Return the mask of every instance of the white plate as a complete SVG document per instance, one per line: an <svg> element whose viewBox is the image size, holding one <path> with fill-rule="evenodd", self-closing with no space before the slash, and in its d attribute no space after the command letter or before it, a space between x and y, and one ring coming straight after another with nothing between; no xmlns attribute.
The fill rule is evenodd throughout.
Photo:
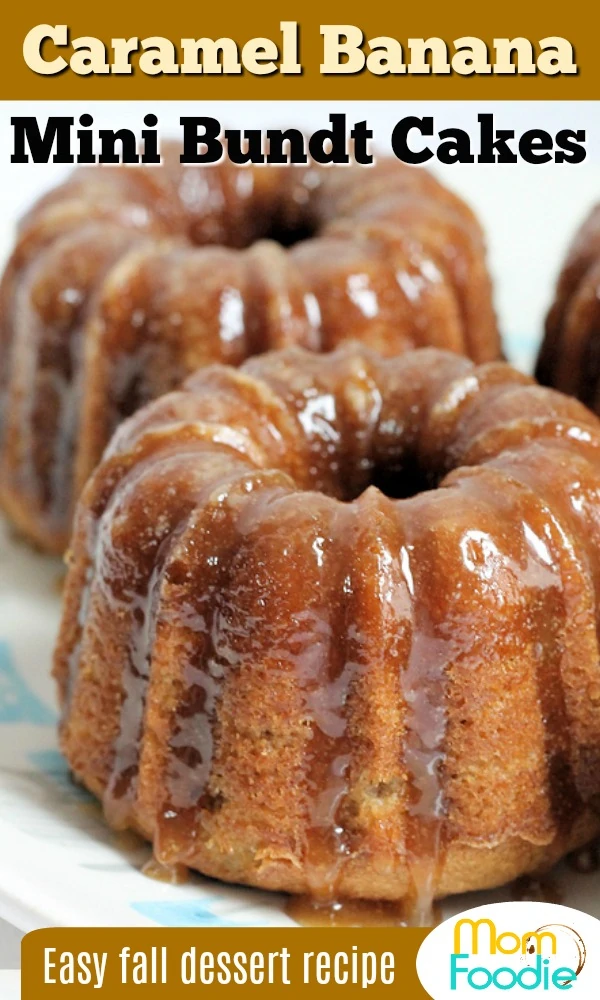
<svg viewBox="0 0 600 1000"><path fill-rule="evenodd" d="M0 971L0 995L3 1000L19 1000L21 995L20 986L20 972L16 971Z"/></svg>

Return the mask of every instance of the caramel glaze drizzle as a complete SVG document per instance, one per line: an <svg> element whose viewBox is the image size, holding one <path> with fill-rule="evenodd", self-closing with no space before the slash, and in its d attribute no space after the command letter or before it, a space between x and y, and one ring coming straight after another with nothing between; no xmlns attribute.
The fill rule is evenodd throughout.
<svg viewBox="0 0 600 1000"><path fill-rule="evenodd" d="M523 613L516 626L522 642L530 643L532 649L539 702L544 719L547 771L547 792L550 804L550 823L563 837L583 808L573 768L574 762L563 678L566 656L564 645L569 619L580 610L575 603L570 607L569 593L563 582L569 573L579 572L571 554L571 545L545 502L529 488L503 471L500 475L493 466L462 473L460 485L466 495L487 503L493 498L493 508L507 524L511 517L515 523L513 544L518 546L509 561L510 568L520 589L526 596L522 603Z"/></svg>
<svg viewBox="0 0 600 1000"><path fill-rule="evenodd" d="M353 634L353 621L350 612L354 584L352 550L356 535L356 510L333 503L322 519L322 538L315 543L314 557L321 571L318 575L322 582L321 605L299 624L305 631L307 644L303 654L297 658L298 682L304 695L307 717L311 720L312 734L306 767L306 779L310 804L304 857L310 894L314 899L328 903L336 898L336 889L345 860L352 852L351 838L343 819L352 761L352 747L347 718L347 707L350 694L364 666L360 653L360 636ZM319 636L317 643L311 642L310 636Z"/></svg>
<svg viewBox="0 0 600 1000"><path fill-rule="evenodd" d="M208 448L204 440L184 440L176 448L175 441L157 440L155 450L122 478L109 503L88 529L86 538L91 564L81 591L79 618L81 628L97 597L105 601L109 611L122 625L119 631L119 651L123 659L121 676L122 696L116 737L113 746L111 767L103 799L106 816L114 827L123 828L129 825L137 788L140 743L142 738L146 691L148 686L162 580L170 551L198 503L221 483L228 487L236 471L249 470L248 462L228 449ZM85 631L68 657L63 726L67 724L79 673L79 667L85 651ZM135 499L138 494L145 496L145 477L151 477L154 493L151 503L136 510ZM134 538L115 535L114 526L126 522L128 517L135 521ZM165 490L170 498L169 516L161 518L153 505L161 506Z"/></svg>
<svg viewBox="0 0 600 1000"><path fill-rule="evenodd" d="M174 624L181 633L181 657L176 669L179 694L170 729L167 754L164 763L164 787L159 803L154 841L156 857L169 865L176 859L190 860L198 848L198 810L204 810L207 815L220 810L221 792L211 786L219 733L218 710L228 673L239 668L241 659L236 645L248 637L234 618L230 598L232 567L241 540L240 525L250 496L260 509L278 497L289 493L291 484L281 472L260 472L247 475L224 486L198 514L202 523L197 525L192 519L178 549L174 550L168 576L171 592L167 597L163 612L165 620Z"/></svg>
<svg viewBox="0 0 600 1000"><path fill-rule="evenodd" d="M71 478L78 431L78 422L82 396L81 387L84 355L84 333L95 289L119 258L142 238L139 232L124 229L105 221L87 225L83 230L63 237L60 247L45 250L37 265L16 290L15 309L22 327L35 334L32 341L35 363L43 374L52 371L52 377L41 391L24 393L27 402L20 402L25 411L19 425L29 436L27 447L21 446L20 480L47 514L48 524L58 526L71 504ZM39 301L48 295L47 286L60 281L60 291L55 302L43 312ZM39 427L44 428L45 448L39 445Z"/></svg>
<svg viewBox="0 0 600 1000"><path fill-rule="evenodd" d="M477 393L463 362L430 352L411 373L415 378L389 409L389 385L397 388L412 359L380 363L367 352L349 348L322 362L319 393L296 376L303 354L291 354L288 372L267 358L261 373L271 392L275 386L298 425L294 455L304 440L314 482L345 478L355 458L354 436L360 430L360 452L374 468L384 447L387 460L401 468L409 445L422 462L420 431L425 424L443 462L456 463L478 441L478 465L451 472L438 489L396 502L369 488L354 504L306 491L302 502L285 472L254 470L232 452L190 448L182 454L157 451L165 484L185 484L181 505L142 562L138 536L128 565L126 545L115 577L113 526L128 514L127 495L146 472L144 466L117 489L99 530L93 586L108 586L116 613L133 611L122 678L124 696L105 806L112 822L128 823L135 798L148 683L162 684L161 622L178 624L179 654L170 682L177 694L162 762L165 788L153 823L156 855L163 864L197 862L214 818L227 803L216 776L224 721L218 712L229 681L262 656L270 628L279 670L292 676L297 706L309 726L298 766L304 789L302 876L322 920L341 921L357 857L370 849L369 818L362 815L367 757L355 733L358 713L372 710L367 687L372 672L382 670L400 712L390 720L394 765L386 764L382 748L373 747L381 777L373 796L377 809L389 794L395 808L375 825L392 848L387 876L391 898L395 881L408 872L410 912L384 907L386 919L431 923L433 902L443 886L446 851L453 841L482 844L516 836L538 845L565 841L591 796L589 771L572 744L577 688L568 678L595 629L593 588L600 579L597 562L587 563L581 555L588 531L586 490L593 491L600 463L586 427L593 418L572 409L573 402L552 397L557 426L536 424L540 404L534 390L508 372L503 389L500 369L487 370ZM532 723L541 724L543 746L533 777L538 801L530 816L508 787L505 812L488 831L469 812L468 792L457 778L463 745L487 708L467 701L480 695L484 669L504 687L510 712L515 684L529 679L532 665L537 696L527 707ZM290 513L295 533L280 552L302 571L297 608L280 598L256 545L267 529L280 547ZM482 411L504 408L509 394L519 394L525 441L504 452L502 439L483 439ZM554 506L547 448L568 449L582 495L572 489ZM386 403L370 406L371 426L352 423L353 403L361 394ZM369 634L369 595L376 605L374 634L385 636L377 651ZM496 747L508 722L499 711L488 747ZM479 760L480 780L498 777L496 761ZM594 707L578 725L582 742L598 713ZM243 561L256 559L247 569L253 582L242 594ZM380 594L370 596L374 565ZM153 496L160 497L160 479L154 469ZM489 636L480 627L486 615L491 617ZM523 677L514 671L513 660L525 664ZM269 621L259 619L267 598Z"/></svg>
<svg viewBox="0 0 600 1000"><path fill-rule="evenodd" d="M170 568L170 559L178 541L186 532L188 521L198 506L205 508L212 494L218 493L216 502L228 504L237 484L232 477L232 457L208 453L202 462L197 452L192 452L194 472L198 477L198 491L193 493L188 516L183 515L158 546L149 577L142 578L139 598L134 604L134 626L130 634L128 646L128 663L123 676L124 695L111 775L104 797L104 809L113 826L124 826L130 821L130 811L137 792L137 778L147 692L165 571ZM179 748L174 740L171 745L174 757L187 752L192 754L188 764L198 773L197 780L204 784L209 776L207 766L212 758L212 725L205 729L209 745L192 747L188 744ZM115 602L132 600L129 591L118 593L113 572L109 568L108 575ZM214 678L215 690L206 689L207 703L214 711L218 698L218 680ZM251 476L246 465L243 481L248 491L252 488ZM188 489L191 472L187 462L183 471ZM103 576L102 553L97 563L99 573ZM215 600L215 615L219 614L218 600ZM182 455L178 454L176 461L180 465ZM216 596L209 586L209 593Z"/></svg>
<svg viewBox="0 0 600 1000"><path fill-rule="evenodd" d="M400 551L400 562L411 604L412 631L409 655L401 675L401 690L406 707L404 749L404 763L407 775L408 793L405 821L405 842L406 860L411 883L409 921L419 927L433 924L433 904L444 861L446 805L443 780L447 715L446 705L447 671L455 652L455 640L435 619L428 583L435 568L435 552L431 551L427 538L428 518L423 516L422 505L418 499L398 506L403 508L400 519L405 531L405 540Z"/></svg>

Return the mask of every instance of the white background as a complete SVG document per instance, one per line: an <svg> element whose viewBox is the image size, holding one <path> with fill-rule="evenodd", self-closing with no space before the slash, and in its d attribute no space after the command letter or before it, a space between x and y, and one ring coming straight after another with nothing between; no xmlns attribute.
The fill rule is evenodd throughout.
<svg viewBox="0 0 600 1000"><path fill-rule="evenodd" d="M0 997L4 1000L17 1000L20 996L20 977L19 973L13 972L6 972L0 971Z"/></svg>

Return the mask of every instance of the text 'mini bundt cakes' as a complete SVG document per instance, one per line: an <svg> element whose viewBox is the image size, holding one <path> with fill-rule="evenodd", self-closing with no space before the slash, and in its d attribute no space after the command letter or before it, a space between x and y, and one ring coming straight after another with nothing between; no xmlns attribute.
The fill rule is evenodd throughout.
<svg viewBox="0 0 600 1000"><path fill-rule="evenodd" d="M74 501L119 422L142 404L177 386L185 376L208 362L221 361L235 365L268 349L297 344L316 351L330 351L343 339L356 338L389 355L413 346L432 345L463 353L482 363L500 355L480 225L466 205L425 172L386 158L371 168L237 167L228 162L208 167L181 166L176 146L167 146L158 167L81 168L65 184L46 195L24 219L0 289L0 503L23 533L43 548L61 553L68 541Z"/></svg>
<svg viewBox="0 0 600 1000"><path fill-rule="evenodd" d="M499 884L551 863L599 832L600 754L600 421L577 401L545 388L501 362L479 366L449 352L426 348L387 360L360 344L346 344L325 356L290 347L234 367L208 366L122 424L85 490L77 512L55 668L62 706L61 745L75 776L102 799L109 823L142 832L163 864L183 864L220 879L316 897L423 900Z"/></svg>
<svg viewBox="0 0 600 1000"><path fill-rule="evenodd" d="M536 376L540 382L577 397L597 413L600 413L600 205L597 205L575 235L557 284L555 300L547 316L545 334L536 367Z"/></svg>

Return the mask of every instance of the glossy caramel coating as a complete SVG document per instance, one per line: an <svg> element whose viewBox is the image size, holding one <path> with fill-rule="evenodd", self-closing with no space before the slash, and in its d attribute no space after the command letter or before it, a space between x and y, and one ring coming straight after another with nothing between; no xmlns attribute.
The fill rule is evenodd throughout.
<svg viewBox="0 0 600 1000"><path fill-rule="evenodd" d="M55 668L62 706L61 745L76 777L102 799L109 823L138 830L151 840L160 863L188 865L212 877L319 898L412 899L419 915L436 896L493 886L549 864L600 831L600 677L598 639L600 584L600 421L575 400L540 386L503 363L482 365L431 347L386 359L360 344L345 344L324 357L293 347L248 360L239 369L213 364L139 412L119 428L78 505Z"/></svg>
<svg viewBox="0 0 600 1000"><path fill-rule="evenodd" d="M146 402L173 388L198 367L217 361L236 365L269 349L299 345L321 353L352 337L390 356L417 345L440 346L485 362L501 354L480 227L465 204L426 173L386 159L372 168L236 167L227 161L211 167L181 167L176 146L166 146L163 166L148 168L81 168L63 185L47 194L24 219L0 289L0 503L23 533L43 548L62 553L68 541L74 502L118 423Z"/></svg>
<svg viewBox="0 0 600 1000"><path fill-rule="evenodd" d="M593 210L575 235L557 284L555 299L546 319L545 334L536 365L536 377L543 384L575 396L596 412L600 414L600 204Z"/></svg>

